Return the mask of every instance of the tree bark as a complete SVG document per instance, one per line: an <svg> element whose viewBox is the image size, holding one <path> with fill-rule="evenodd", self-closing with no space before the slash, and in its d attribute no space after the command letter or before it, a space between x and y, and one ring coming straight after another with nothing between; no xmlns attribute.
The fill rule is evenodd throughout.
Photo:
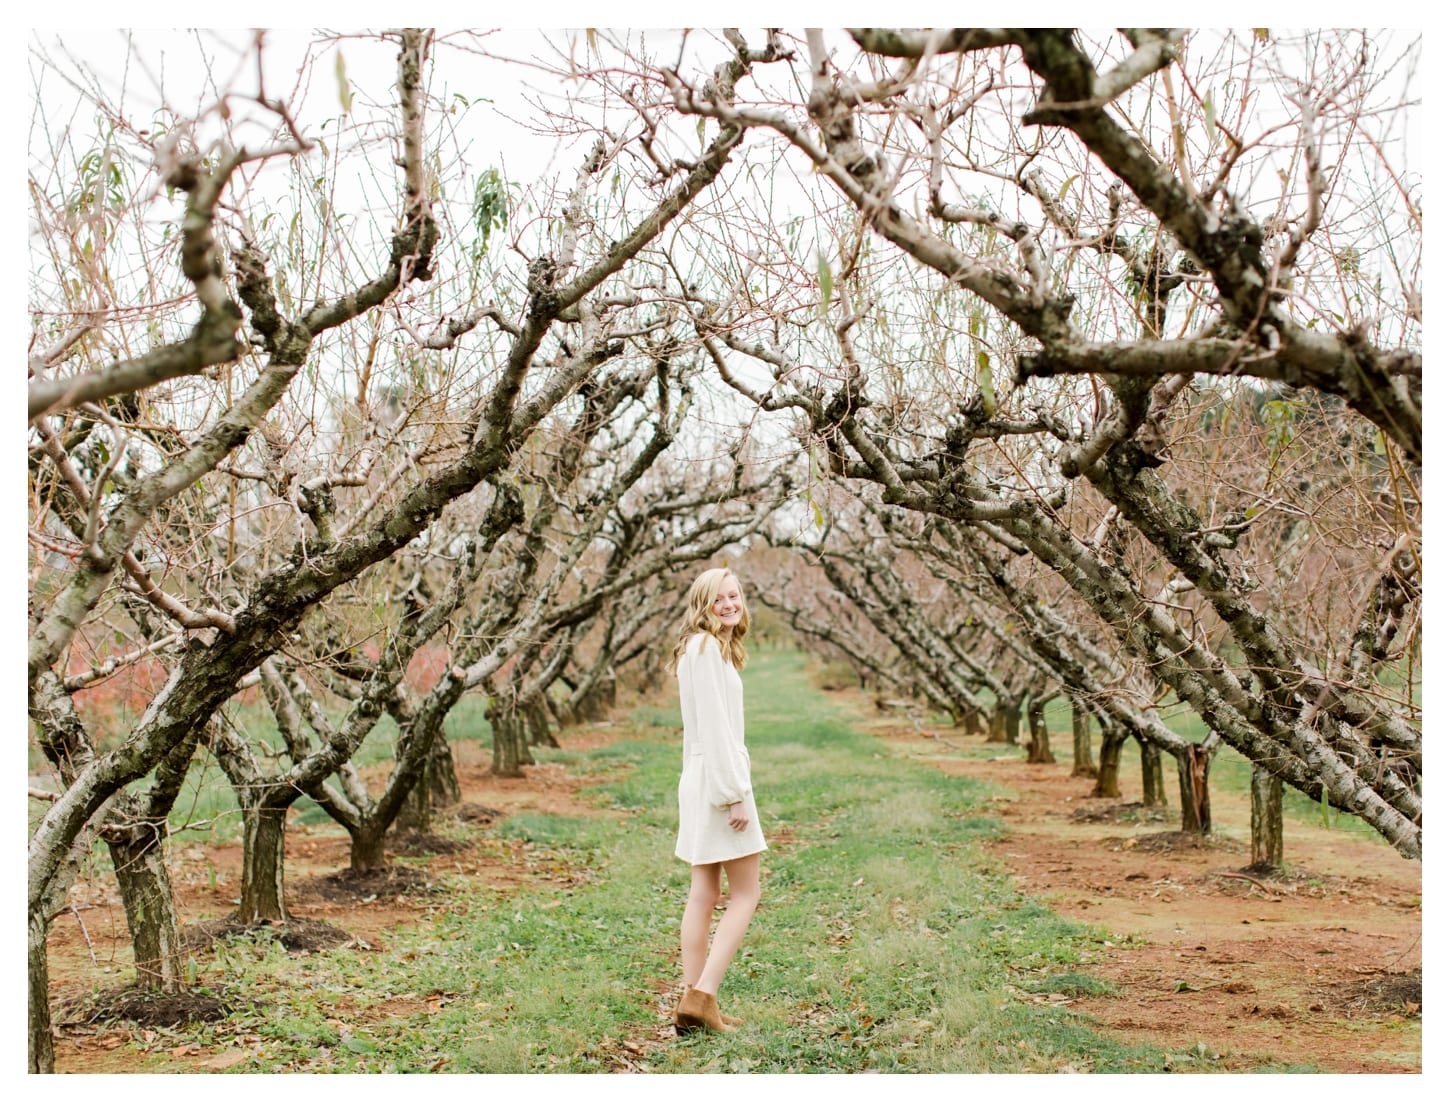
<svg viewBox="0 0 1450 1102"><path fill-rule="evenodd" d="M1022 706L1026 693L1019 693L1008 697L1002 702L1003 710L1002 717L1003 723L1004 741L1009 745L1014 746L1019 745Z"/></svg>
<svg viewBox="0 0 1450 1102"><path fill-rule="evenodd" d="M174 994L182 987L182 944L174 894L165 861L164 843L169 831L168 817L180 792L202 731L198 730L167 754L158 768L146 795L124 795L116 801L102 835L108 844L133 943L133 955L139 987Z"/></svg>
<svg viewBox="0 0 1450 1102"><path fill-rule="evenodd" d="M242 808L243 826L243 866L241 902L237 912L238 920L246 924L269 923L285 926L290 919L285 906L284 885L284 856L286 815L291 802L278 808L263 799Z"/></svg>
<svg viewBox="0 0 1450 1102"><path fill-rule="evenodd" d="M166 822L138 824L126 830L123 837L107 840L130 932L138 987L174 995L182 987L182 945L173 889L165 863L162 842L166 828Z"/></svg>
<svg viewBox="0 0 1450 1102"><path fill-rule="evenodd" d="M441 729L436 734L428 759L427 784L431 807L435 810L442 810L456 806L462 800L462 791L451 746Z"/></svg>
<svg viewBox="0 0 1450 1102"><path fill-rule="evenodd" d="M27 931L28 1009L27 1071L32 1074L54 1073L54 1042L52 1034L49 995L47 938L50 922L47 913L32 910L29 915Z"/></svg>
<svg viewBox="0 0 1450 1102"><path fill-rule="evenodd" d="M429 764L425 762L420 775L404 796L397 815L392 824L399 831L426 832L431 829L432 815L430 792ZM381 862L381 849L379 844L377 857ZM357 860L355 855L352 863L356 868ZM365 833L378 833L381 837L381 832L369 831ZM366 859L371 862L372 858L370 854Z"/></svg>
<svg viewBox="0 0 1450 1102"><path fill-rule="evenodd" d="M995 703L989 716L986 737L986 743L1007 743L1006 715L1007 709L1004 700L1000 697Z"/></svg>
<svg viewBox="0 0 1450 1102"><path fill-rule="evenodd" d="M1159 807L1167 807L1167 801L1161 748L1140 740L1139 744L1142 784L1142 804L1144 808Z"/></svg>
<svg viewBox="0 0 1450 1102"><path fill-rule="evenodd" d="M1029 731L1028 756L1028 763L1039 764L1055 763L1056 759L1051 749L1049 735L1045 722L1045 706L1050 696L1033 694L1028 697L1027 706L1027 715Z"/></svg>
<svg viewBox="0 0 1450 1102"><path fill-rule="evenodd" d="M1182 830L1186 833L1208 834L1211 828L1211 813L1208 780L1212 751L1199 744L1192 744L1182 757L1177 759L1182 815Z"/></svg>
<svg viewBox="0 0 1450 1102"><path fill-rule="evenodd" d="M1091 730L1091 714L1074 698L1071 703L1073 742L1073 767L1071 776L1097 778L1098 770L1093 761Z"/></svg>
<svg viewBox="0 0 1450 1102"><path fill-rule="evenodd" d="M1091 795L1097 798L1121 798L1121 791L1119 781L1119 768L1122 749L1128 737L1125 729L1115 724L1103 725L1097 780Z"/></svg>
<svg viewBox="0 0 1450 1102"><path fill-rule="evenodd" d="M987 742L1017 745L1020 730L1021 708L1026 694L1020 692L999 695L990 714Z"/></svg>
<svg viewBox="0 0 1450 1102"><path fill-rule="evenodd" d="M385 841L387 825L374 817L368 817L349 831L350 836L349 865L350 871L357 873L368 872L386 866Z"/></svg>
<svg viewBox="0 0 1450 1102"><path fill-rule="evenodd" d="M574 711L575 722L596 722L605 718L616 703L617 681L612 668L608 673L600 677L580 699Z"/></svg>
<svg viewBox="0 0 1450 1102"><path fill-rule="evenodd" d="M541 745L557 747L559 744L550 727L548 709L542 694L535 694L519 706L528 735L529 745Z"/></svg>
<svg viewBox="0 0 1450 1102"><path fill-rule="evenodd" d="M496 775L514 777L523 776L522 765L535 764L528 747L528 733L522 717L515 706L496 701L489 706L488 715L493 734L492 772Z"/></svg>
<svg viewBox="0 0 1450 1102"><path fill-rule="evenodd" d="M1279 871L1283 864L1282 780L1255 766L1251 775L1251 871L1268 873Z"/></svg>
<svg viewBox="0 0 1450 1102"><path fill-rule="evenodd" d="M462 794L452 750L441 728L436 731L421 773L404 800L396 820L396 828L424 832L430 830L434 812L454 807L461 801Z"/></svg>

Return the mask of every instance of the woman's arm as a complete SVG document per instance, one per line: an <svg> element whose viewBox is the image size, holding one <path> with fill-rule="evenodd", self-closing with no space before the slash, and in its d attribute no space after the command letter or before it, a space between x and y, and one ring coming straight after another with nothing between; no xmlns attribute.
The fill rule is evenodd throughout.
<svg viewBox="0 0 1450 1102"><path fill-rule="evenodd" d="M730 735L724 661L717 642L705 635L702 646L691 640L681 663L681 693L691 693L698 735L705 759L706 798L711 805L724 811L743 800L752 790L746 756Z"/></svg>

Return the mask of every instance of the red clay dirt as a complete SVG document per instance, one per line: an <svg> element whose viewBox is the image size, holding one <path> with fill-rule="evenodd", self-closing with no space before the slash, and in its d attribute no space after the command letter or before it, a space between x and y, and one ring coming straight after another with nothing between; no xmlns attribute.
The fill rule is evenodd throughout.
<svg viewBox="0 0 1450 1102"><path fill-rule="evenodd" d="M979 741L955 734L944 740L885 718L864 724L908 756L998 787L990 804L1007 828L991 849L1013 873L1021 889L1063 915L1102 930L1102 959L1075 969L1111 984L1114 994L1091 997L1020 993L1018 997L1072 1007L1123 1040L1151 1044L1184 1071L1310 1066L1329 1072L1420 1072L1421 869L1374 840L1286 820L1287 876L1273 879L1247 875L1247 794L1214 789L1215 834L1200 842L1176 834L1176 808L1151 819L1121 800L1088 799L1092 781L1070 776L1069 764L1027 765L1022 750L1005 746L984 758ZM164 1031L88 1024L70 1008L98 987L120 986L131 978L124 914L107 876L78 883L72 895L74 912L55 919L50 939L51 996L59 1027L57 1072L208 1071L248 1055L245 1046L209 1052L198 1046L170 1047ZM328 880L348 865L347 838L331 825L288 829L289 906L296 916L344 928L360 948L385 949L392 930L425 920L428 898L408 891L347 899L330 898ZM457 745L464 814L484 819L530 811L570 815L607 814L578 793L594 780L556 764L527 767L523 778L493 777L482 749L467 743ZM171 866L183 924L226 916L237 895L240 847L180 843L174 847ZM422 869L482 876L505 890L581 876L519 841L484 837L459 850L431 857ZM629 727L600 725L562 734L565 748L586 750L626 735ZM1126 795L1136 796L1135 777L1123 776ZM1054 749L1071 763L1065 736ZM621 1052L620 1070L629 1070L629 1053Z"/></svg>
<svg viewBox="0 0 1450 1102"><path fill-rule="evenodd" d="M96 989L119 989L134 979L124 911L109 875L80 881L71 891L72 910L54 919L48 942L52 1013L58 1030L55 1065L57 1073L107 1073L218 1070L250 1054L244 1045L213 1052L196 1045L174 1047L165 1030L88 1023L83 1004ZM392 931L425 920L430 903L426 893L407 890L406 882L363 895L338 890L337 875L349 866L348 837L333 824L314 826L291 823L287 835L287 901L292 917L345 930L354 949L385 951ZM460 742L454 750L462 792L461 817L484 822L524 812L577 816L613 814L579 795L580 788L604 778L573 773L557 762L526 767L518 779L491 775L487 748ZM589 871L566 866L523 841L483 835L458 849L409 863L404 872L475 875L504 890L587 877ZM181 923L190 929L225 917L236 905L241 861L240 843L209 845L178 840L168 860ZM628 727L600 723L561 734L560 743L568 749L587 751L628 734ZM406 852L390 838L389 857Z"/></svg>
<svg viewBox="0 0 1450 1102"><path fill-rule="evenodd" d="M949 773L979 779L1003 790L990 801L1007 830L990 848L1012 872L1020 888L1064 916L1103 931L1101 961L1077 969L1112 985L1111 996L1022 996L1072 1007L1124 1040L1158 1047L1178 1070L1246 1070L1273 1065L1341 1073L1421 1072L1421 867L1374 839L1285 818L1285 873L1274 877L1248 874L1249 794L1212 788L1213 832L1205 839L1180 834L1177 803L1149 814L1124 799L1091 799L1092 778L1072 777L1070 738L1054 738L1057 764L1029 765L1022 750L1004 745L983 758L981 740L954 734L945 740L886 719L867 726ZM1121 786L1127 799L1141 799L1137 776L1124 773Z"/></svg>

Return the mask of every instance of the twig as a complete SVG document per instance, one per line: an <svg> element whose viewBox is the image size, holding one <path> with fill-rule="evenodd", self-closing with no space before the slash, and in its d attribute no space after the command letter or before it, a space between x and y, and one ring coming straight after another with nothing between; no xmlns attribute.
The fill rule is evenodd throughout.
<svg viewBox="0 0 1450 1102"><path fill-rule="evenodd" d="M93 965L98 965L98 960L91 940L84 922L76 906L72 904L67 908L75 917L84 939Z"/></svg>
<svg viewBox="0 0 1450 1102"><path fill-rule="evenodd" d="M1217 874L1221 877L1244 880L1260 888L1266 892L1278 895L1285 894L1282 890L1272 887L1253 877L1241 873L1225 872L1221 872Z"/></svg>

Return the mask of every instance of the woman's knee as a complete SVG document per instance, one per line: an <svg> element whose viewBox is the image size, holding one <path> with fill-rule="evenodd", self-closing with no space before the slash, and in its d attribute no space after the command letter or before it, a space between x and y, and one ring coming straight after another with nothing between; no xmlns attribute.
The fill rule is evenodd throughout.
<svg viewBox="0 0 1450 1102"><path fill-rule="evenodd" d="M731 901L739 900L743 903L758 904L761 894L758 872L758 866L750 865L734 870L736 875L729 877L729 896Z"/></svg>
<svg viewBox="0 0 1450 1102"><path fill-rule="evenodd" d="M732 885L730 891L730 902L738 901L743 905L757 906L761 897L759 881L740 885Z"/></svg>
<svg viewBox="0 0 1450 1102"><path fill-rule="evenodd" d="M720 892L718 888L709 889L705 888L691 888L688 900L688 906L697 909L713 910L720 898Z"/></svg>
<svg viewBox="0 0 1450 1102"><path fill-rule="evenodd" d="M720 871L718 866L700 867L696 866L689 890L689 905L693 907L706 907L712 910L720 898Z"/></svg>

